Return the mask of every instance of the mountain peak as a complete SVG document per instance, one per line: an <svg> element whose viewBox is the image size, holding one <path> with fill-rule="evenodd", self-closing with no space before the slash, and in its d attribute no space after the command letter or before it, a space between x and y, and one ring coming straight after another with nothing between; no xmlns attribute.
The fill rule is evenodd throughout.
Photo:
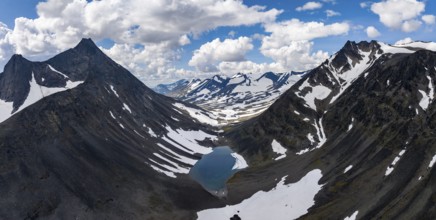
<svg viewBox="0 0 436 220"><path fill-rule="evenodd" d="M75 50L81 52L83 52L89 54L94 54L98 52L101 52L97 45L95 44L91 38L83 38L76 47L74 47Z"/></svg>
<svg viewBox="0 0 436 220"><path fill-rule="evenodd" d="M31 63L30 62L30 61L25 58L20 54L14 54L8 62L6 63L5 68L5 73L8 70L12 72L17 72L12 70L19 68L21 66L26 66Z"/></svg>
<svg viewBox="0 0 436 220"><path fill-rule="evenodd" d="M8 62L9 65L9 63L14 64L19 64L23 62L27 62L25 61L30 62L20 54L14 54Z"/></svg>

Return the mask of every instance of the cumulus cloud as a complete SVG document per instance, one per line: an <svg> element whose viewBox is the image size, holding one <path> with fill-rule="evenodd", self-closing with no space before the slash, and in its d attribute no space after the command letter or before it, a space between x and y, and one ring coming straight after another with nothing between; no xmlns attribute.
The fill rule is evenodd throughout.
<svg viewBox="0 0 436 220"><path fill-rule="evenodd" d="M343 35L348 33L350 26L348 23L335 23L327 25L321 22L303 22L297 19L290 20L276 23L265 24L265 31L271 35L262 38L262 44L260 50L262 54L273 59L276 62L285 70L308 70L318 65L328 57L327 53L322 51L312 52L313 44L312 40L325 37Z"/></svg>
<svg viewBox="0 0 436 220"><path fill-rule="evenodd" d="M409 32L416 31L423 23L415 19L425 10L425 3L415 0L383 0L385 1L371 4L371 11L379 16L380 21L387 27L394 29L400 29L405 32Z"/></svg>
<svg viewBox="0 0 436 220"><path fill-rule="evenodd" d="M318 2L308 2L302 6L296 8L296 11L302 11L313 10L322 8L322 3Z"/></svg>
<svg viewBox="0 0 436 220"><path fill-rule="evenodd" d="M199 49L195 51L193 56L189 63L190 66L194 66L198 70L204 72L217 72L218 68L215 66L221 62L237 62L245 60L245 54L249 51L253 49L253 46L251 38L245 37L240 37L237 39L226 39L222 41L218 38L212 41L202 45Z"/></svg>
<svg viewBox="0 0 436 220"><path fill-rule="evenodd" d="M119 45L134 45L136 56L142 53L143 60L158 59L154 61L145 61L136 58L136 63L125 64L132 67L151 66L168 63L167 55L156 56L151 54L147 57L147 52L137 52L138 48L143 50L155 47L167 50L165 54L176 53L181 46L189 44L192 39L207 31L225 26L232 27L274 22L276 18L282 11L275 9L266 10L263 6L248 6L239 0L175 0L165 0L143 1L137 0L104 0L98 1L76 0L48 0L37 5L37 18L33 19L25 18L17 18L13 29L4 33L4 24L0 29L0 58L9 56L13 53L19 53L28 56L45 56L52 55L75 45L84 37L89 37L95 40L110 39L116 43L115 48L111 48L112 52L106 51L118 61L122 60L120 56L115 56L116 52L120 50ZM155 72L147 71L151 74Z"/></svg>
<svg viewBox="0 0 436 220"><path fill-rule="evenodd" d="M424 15L423 14L422 19L427 25L432 25L436 23L436 16L432 15Z"/></svg>
<svg viewBox="0 0 436 220"><path fill-rule="evenodd" d="M400 45L407 44L413 42L413 41L410 37L406 37L408 38L405 38L394 43L394 45Z"/></svg>
<svg viewBox="0 0 436 220"><path fill-rule="evenodd" d="M328 53L320 50L312 53L313 42L305 40L298 41L292 41L287 45L279 47L267 48L265 47L260 50L264 55L273 59L284 70L291 70L300 71L312 69L321 63L328 58Z"/></svg>
<svg viewBox="0 0 436 220"><path fill-rule="evenodd" d="M412 32L417 30L421 27L422 23L421 21L417 20L407 20L409 21L405 21L402 26L401 30L405 32Z"/></svg>
<svg viewBox="0 0 436 220"><path fill-rule="evenodd" d="M375 38L381 35L379 31L373 26L369 26L368 28L367 26L366 32L368 37L371 38Z"/></svg>
<svg viewBox="0 0 436 220"><path fill-rule="evenodd" d="M326 10L325 12L327 16L327 17L340 16L341 14L341 13L331 10Z"/></svg>

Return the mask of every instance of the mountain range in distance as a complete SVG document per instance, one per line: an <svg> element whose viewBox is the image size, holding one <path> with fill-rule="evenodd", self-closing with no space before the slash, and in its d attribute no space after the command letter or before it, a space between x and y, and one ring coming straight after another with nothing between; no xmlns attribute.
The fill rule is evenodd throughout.
<svg viewBox="0 0 436 220"><path fill-rule="evenodd" d="M180 81L171 85L162 85L154 89L173 98L158 94L147 87L124 68L110 59L89 39L83 39L77 46L43 62L32 62L19 55L12 56L0 77L0 219L229 219L233 217L243 219L436 219L436 135L436 111L434 86L436 82L436 44L431 42L417 42L401 45L390 45L375 41L359 43L348 41L343 48L315 69L302 73L237 74L232 77L216 76L204 80ZM227 196L223 198L210 193L189 176L189 171L203 156L212 152L216 146L228 146L234 151L237 163L247 164L227 182Z"/></svg>
<svg viewBox="0 0 436 220"><path fill-rule="evenodd" d="M160 84L152 89L156 92L186 102L194 104L203 108L214 115L221 125L241 122L256 116L264 111L282 94L301 78L305 72L276 73L268 72L263 74L247 74L239 73L230 77L223 75L214 75L213 77L205 79L180 80L170 84Z"/></svg>

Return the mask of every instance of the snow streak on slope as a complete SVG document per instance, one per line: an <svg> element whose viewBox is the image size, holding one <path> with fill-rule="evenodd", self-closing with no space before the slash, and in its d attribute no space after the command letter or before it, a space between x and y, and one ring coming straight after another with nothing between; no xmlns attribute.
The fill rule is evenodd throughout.
<svg viewBox="0 0 436 220"><path fill-rule="evenodd" d="M327 140L327 138L325 134L324 129L322 122L322 118L320 118L319 121L314 121L314 123L313 125L316 129L317 130L318 144L313 149L312 147L304 149L296 153L297 155L301 155L314 150L322 147ZM312 134L308 134L307 136L312 145L313 144L316 143Z"/></svg>
<svg viewBox="0 0 436 220"><path fill-rule="evenodd" d="M350 165L347 167L346 168L344 171L344 173L345 173L352 169L353 165Z"/></svg>
<svg viewBox="0 0 436 220"><path fill-rule="evenodd" d="M392 171L393 171L395 166L401 158L401 157L405 152L407 150L402 150L397 157L396 156L393 162L392 162L390 166L388 166L386 172L385 171L385 176L386 176L390 175Z"/></svg>
<svg viewBox="0 0 436 220"><path fill-rule="evenodd" d="M436 162L436 154L435 154L432 159L431 162L430 162L428 167L431 168L433 167Z"/></svg>
<svg viewBox="0 0 436 220"><path fill-rule="evenodd" d="M341 80L337 80L338 85L340 85L340 89L339 93L334 96L329 103L333 103L336 99L340 97L347 88L351 86L353 82L367 70L373 64L375 60L371 61L370 56L371 52L363 52L361 51L360 55L362 55L363 59L364 60L361 60L357 63L353 65L353 61L351 61L349 57L348 59L348 63L354 66L350 70L345 72L341 74L337 71L333 69L332 73L336 79L340 79Z"/></svg>
<svg viewBox="0 0 436 220"><path fill-rule="evenodd" d="M420 100L419 104L424 111L426 111L429 106L434 99L434 89L431 77L427 75L427 79L429 80L428 89L428 93L422 90L418 90L422 96L421 100Z"/></svg>
<svg viewBox="0 0 436 220"><path fill-rule="evenodd" d="M317 183L322 177L321 171L317 169L310 172L299 181L295 183L285 184L286 176L279 182L275 188L268 192L260 191L254 194L254 195L238 204L220 208L204 210L197 213L199 220L213 220L230 219L235 213L242 218L240 219L265 219L284 220L295 219L307 213L309 208L314 205L314 196L318 193L322 186Z"/></svg>
<svg viewBox="0 0 436 220"><path fill-rule="evenodd" d="M195 155L204 155L212 152L212 148L203 146L198 141L211 140L216 140L217 136L208 134L200 130L196 131L188 131L181 129L173 129L169 126L166 126L167 134L158 139L162 142L157 145L160 147L159 153L154 153L155 158L149 158L146 163L156 171L164 174L172 178L177 178L176 174L188 174L190 169L197 161ZM239 155L234 155L237 159L238 165L237 169L242 169L248 166L244 159Z"/></svg>

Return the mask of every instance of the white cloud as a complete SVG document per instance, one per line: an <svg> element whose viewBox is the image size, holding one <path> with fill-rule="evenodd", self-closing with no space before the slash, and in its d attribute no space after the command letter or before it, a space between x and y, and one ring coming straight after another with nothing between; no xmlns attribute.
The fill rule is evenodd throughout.
<svg viewBox="0 0 436 220"><path fill-rule="evenodd" d="M417 30L421 27L422 23L421 21L417 20L409 20L405 21L402 25L402 26L401 30L405 32L412 32Z"/></svg>
<svg viewBox="0 0 436 220"><path fill-rule="evenodd" d="M260 50L262 54L273 59L276 62L283 67L283 70L293 70L297 71L310 69L318 65L328 57L327 53L322 51L312 52L313 45L314 43L310 40L331 36L335 36L347 34L350 28L349 23L335 23L327 25L320 22L303 22L297 19L290 20L277 23L265 24L265 32L272 34L263 38Z"/></svg>
<svg viewBox="0 0 436 220"><path fill-rule="evenodd" d="M129 62L129 66L137 68L144 67L153 67L162 64L165 69L173 56L167 56L166 54L177 54L177 50L182 46L190 43L191 39L195 38L201 34L219 27L233 27L274 22L276 18L282 11L275 9L268 10L260 6L248 6L239 0L200 0L181 0L177 1L161 0L148 1L134 0L104 0L98 1L76 0L48 0L37 4L37 11L38 17L34 19L22 18L17 18L13 29L0 36L0 59L5 59L6 53L18 53L28 56L45 56L52 55L75 45L84 37L89 37L97 41L104 39L111 39L119 45L128 45L132 48L138 48L133 51L135 56L148 53L143 51L136 51L156 47L167 51L146 58L155 59L154 61L148 60L134 59L136 63ZM111 56L116 57L116 51L121 48L111 48ZM142 69L137 72L153 73ZM160 73L164 74L165 70L161 69ZM122 60L120 56L116 60Z"/></svg>
<svg viewBox="0 0 436 220"><path fill-rule="evenodd" d="M368 28L367 26L366 32L368 37L371 38L375 38L381 35L379 31L373 26L369 26Z"/></svg>
<svg viewBox="0 0 436 220"><path fill-rule="evenodd" d="M432 15L424 15L423 14L422 19L427 25L432 25L436 23L436 16Z"/></svg>
<svg viewBox="0 0 436 220"><path fill-rule="evenodd" d="M338 35L342 35L348 33L350 26L347 22L335 23L327 25L321 22L304 22L297 19L292 19L290 20L274 23L270 23L265 25L265 30L267 33L271 33L271 35L264 38L262 47L268 47L266 48L275 47L279 47L284 46L293 41L311 40L324 37Z"/></svg>
<svg viewBox="0 0 436 220"><path fill-rule="evenodd" d="M326 10L325 12L327 16L327 17L340 16L341 14L341 13L331 10Z"/></svg>
<svg viewBox="0 0 436 220"><path fill-rule="evenodd" d="M362 2L359 4L361 8L365 8L369 7L369 6L371 2Z"/></svg>
<svg viewBox="0 0 436 220"><path fill-rule="evenodd" d="M410 37L406 37L408 38L405 38L394 43L394 45L400 45L407 44L413 42L413 41Z"/></svg>
<svg viewBox="0 0 436 220"><path fill-rule="evenodd" d="M13 50L12 45L9 44L6 38L10 33L12 30L9 29L5 23L0 22L0 64L4 64L4 62L13 52Z"/></svg>
<svg viewBox="0 0 436 220"><path fill-rule="evenodd" d="M283 69L283 71L288 70L300 71L312 69L321 63L328 58L328 53L320 50L312 53L313 42L305 40L301 40L297 41L292 41L285 45L280 47L266 48L262 48L261 51L264 55L271 58L279 64Z"/></svg>
<svg viewBox="0 0 436 220"><path fill-rule="evenodd" d="M372 12L378 15L381 22L386 26L393 29L400 29L406 32L411 32L417 30L422 24L414 18L418 17L425 9L425 3L415 0L384 0L384 1L372 4L371 7Z"/></svg>
<svg viewBox="0 0 436 220"><path fill-rule="evenodd" d="M245 60L245 54L249 51L253 49L253 46L251 38L245 37L240 37L237 39L227 39L221 42L219 38L212 41L202 45L199 49L195 51L193 56L189 63L190 66L194 66L198 70L204 72L214 72L218 71L217 64L221 62L237 62Z"/></svg>
<svg viewBox="0 0 436 220"><path fill-rule="evenodd" d="M300 11L313 10L322 8L322 3L318 2L308 2L302 6L296 8L296 11Z"/></svg>

